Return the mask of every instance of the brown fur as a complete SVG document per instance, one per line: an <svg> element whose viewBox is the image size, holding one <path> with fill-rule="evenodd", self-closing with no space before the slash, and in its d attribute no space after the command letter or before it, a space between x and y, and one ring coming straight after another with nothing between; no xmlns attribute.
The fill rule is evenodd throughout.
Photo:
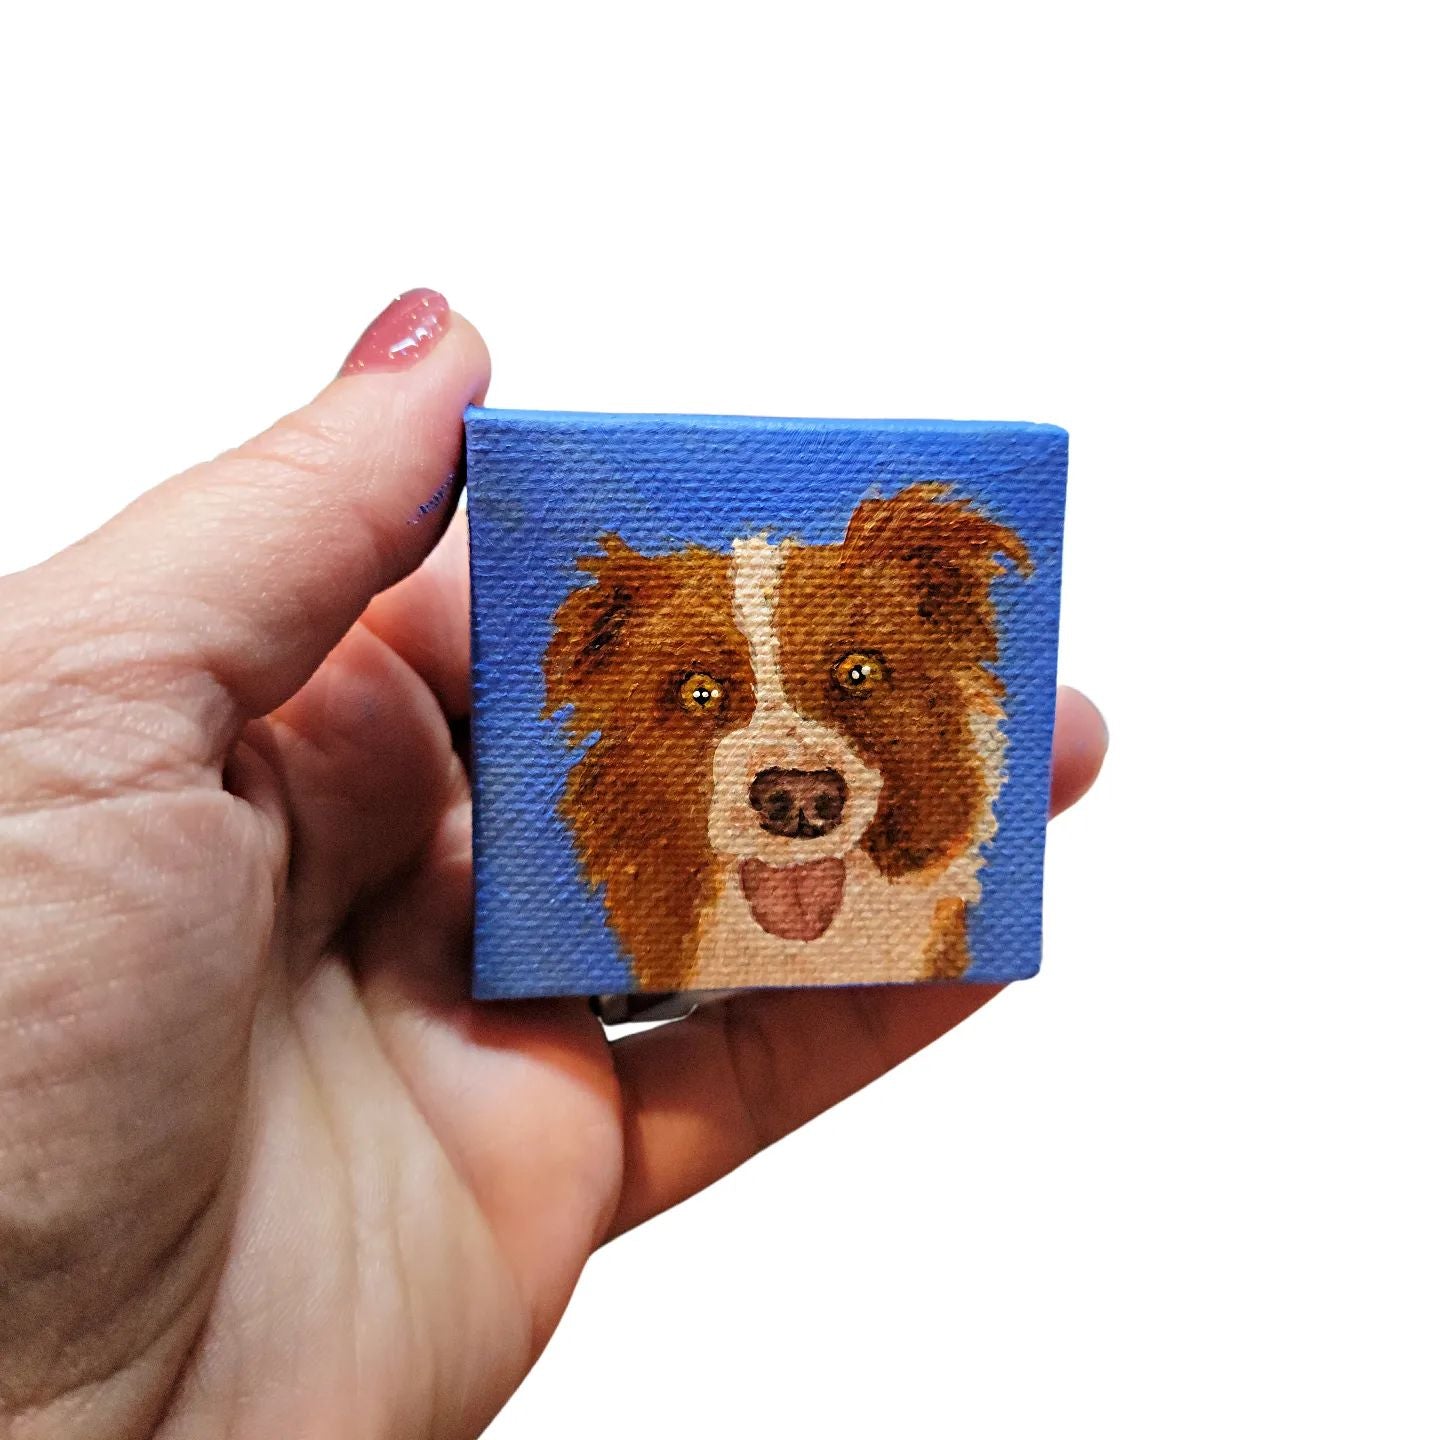
<svg viewBox="0 0 1440 1440"><path fill-rule="evenodd" d="M967 934L967 911L964 902L955 898L946 898L937 903L932 931L924 956L928 975L935 980L958 979L963 976L970 963Z"/></svg>
<svg viewBox="0 0 1440 1440"><path fill-rule="evenodd" d="M602 887L613 930L631 960L638 990L683 988L695 962L700 917L721 886L708 838L715 747L722 733L746 725L755 706L748 648L733 616L731 558L695 547L651 559L612 536L578 566L594 578L561 603L544 661L547 716L570 706L566 724L573 745L598 737L571 770L560 805L592 886ZM883 778L879 810L860 842L880 872L891 879L942 868L972 846L992 799L992 780L970 724L973 715L1002 716L1003 686L991 670L999 648L990 587L1007 560L1028 573L1029 560L1020 538L936 484L917 484L889 499L861 501L839 546L794 546L782 566L775 620L787 693L798 712L841 733ZM940 901L925 958L935 978L958 978L969 964L964 902ZM846 694L831 675L837 660L853 651L879 657L884 677L869 694ZM679 703L679 682L696 671L721 681L725 700L717 713L693 714Z"/></svg>
<svg viewBox="0 0 1440 1440"><path fill-rule="evenodd" d="M1003 686L986 666L997 658L998 644L990 584L1003 568L999 555L1028 571L1029 559L1020 538L964 502L947 500L944 485L917 484L889 499L861 501L839 546L797 547L782 570L776 625L781 645L781 663L796 709L848 735L860 755L885 777L879 811L861 843L881 872L892 877L945 865L968 848L990 799L984 765L969 724L972 714L1002 715ZM879 655L886 677L870 695L844 695L830 677L836 659L854 650Z"/></svg>
<svg viewBox="0 0 1440 1440"><path fill-rule="evenodd" d="M720 733L747 722L754 708L748 651L731 612L729 559L697 547L653 558L642 556L614 537L605 538L601 555L578 562L595 580L572 593L556 612L554 636L542 662L547 685L546 715L573 705L567 724L573 744L595 733L599 738L572 768L559 809L572 828L590 884L602 886L613 929L632 962L638 989L678 989L692 963L699 917L717 890L706 829L712 789L712 754ZM721 680L726 690L719 714L690 714L678 703L678 687L686 675L699 670Z"/></svg>

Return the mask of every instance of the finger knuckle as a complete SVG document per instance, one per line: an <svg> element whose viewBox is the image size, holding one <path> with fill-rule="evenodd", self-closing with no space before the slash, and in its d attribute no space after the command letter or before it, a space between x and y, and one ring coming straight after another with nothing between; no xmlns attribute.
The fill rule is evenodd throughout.
<svg viewBox="0 0 1440 1440"><path fill-rule="evenodd" d="M220 460L237 459L249 466L276 469L300 476L316 478L332 475L350 448L350 429L342 422L312 410L302 410L286 416L261 434L247 441Z"/></svg>

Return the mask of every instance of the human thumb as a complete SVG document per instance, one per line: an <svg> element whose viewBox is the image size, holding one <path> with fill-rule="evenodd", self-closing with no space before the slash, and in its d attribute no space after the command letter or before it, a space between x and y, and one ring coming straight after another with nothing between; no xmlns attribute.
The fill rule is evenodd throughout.
<svg viewBox="0 0 1440 1440"><path fill-rule="evenodd" d="M482 338L435 290L413 290L397 298L368 327L335 378L317 398L253 439L156 487L88 538L32 572L47 625L34 627L35 606L8 588L0 602L0 640L11 666L31 650L38 680L127 700L155 701L184 721L185 761L217 761L245 721L274 709L300 687L374 596L415 568L438 540L452 507L460 462L463 406L484 394L491 364Z"/></svg>

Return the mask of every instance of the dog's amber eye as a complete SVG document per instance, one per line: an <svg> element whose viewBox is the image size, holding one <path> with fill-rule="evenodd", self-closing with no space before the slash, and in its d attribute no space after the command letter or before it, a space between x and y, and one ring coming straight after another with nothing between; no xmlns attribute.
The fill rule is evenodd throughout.
<svg viewBox="0 0 1440 1440"><path fill-rule="evenodd" d="M836 662L831 671L832 682L846 696L865 696L875 690L885 677L884 667L877 656L864 652L850 652Z"/></svg>
<svg viewBox="0 0 1440 1440"><path fill-rule="evenodd" d="M680 703L685 710L693 714L714 715L721 710L724 698L723 683L706 672L695 672L689 674L681 681L678 692Z"/></svg>

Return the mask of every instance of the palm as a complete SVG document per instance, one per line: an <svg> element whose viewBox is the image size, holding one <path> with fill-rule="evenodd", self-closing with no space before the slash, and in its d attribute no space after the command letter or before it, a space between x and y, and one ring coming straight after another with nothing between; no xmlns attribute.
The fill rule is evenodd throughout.
<svg viewBox="0 0 1440 1440"><path fill-rule="evenodd" d="M290 1378L250 1419L258 1433L321 1406L303 1433L410 1433L438 1409L458 1434L477 1429L519 1380L561 1313L586 1256L607 1231L620 1191L623 1155L620 1090L603 1033L581 1000L482 1008L468 1002L469 866L468 782L452 747L444 696L464 696L463 574L453 542L422 573L381 599L303 690L275 716L251 725L230 767L230 786L242 802L246 852L268 869L281 899L234 938L242 957L269 951L260 968L254 1042L246 1052L247 1084L211 1088L240 1137L215 1192L229 1210L213 1245L216 1286L210 1318L184 1383L196 1393L239 1392L257 1365ZM231 850L207 890L229 912L224 875L244 872ZM215 855L225 854L235 818L221 811ZM199 994L191 1023L200 1025L216 997Z"/></svg>
<svg viewBox="0 0 1440 1440"><path fill-rule="evenodd" d="M246 1372L286 1376L240 1433L275 1433L304 1415L306 1434L473 1434L514 1388L553 1326L590 1250L603 1235L619 1188L622 1154L618 1088L603 1037L579 1001L513 1015L471 1007L455 985L412 984L406 969L418 963L432 978L456 960L455 950L426 936L412 947L399 937L404 915L382 901L373 920L357 926L353 948L327 950L302 981L284 984L273 1011L263 1006L246 1126L258 1139L236 1156L238 1198L204 1343L191 1364L205 1390L244 1392Z"/></svg>

